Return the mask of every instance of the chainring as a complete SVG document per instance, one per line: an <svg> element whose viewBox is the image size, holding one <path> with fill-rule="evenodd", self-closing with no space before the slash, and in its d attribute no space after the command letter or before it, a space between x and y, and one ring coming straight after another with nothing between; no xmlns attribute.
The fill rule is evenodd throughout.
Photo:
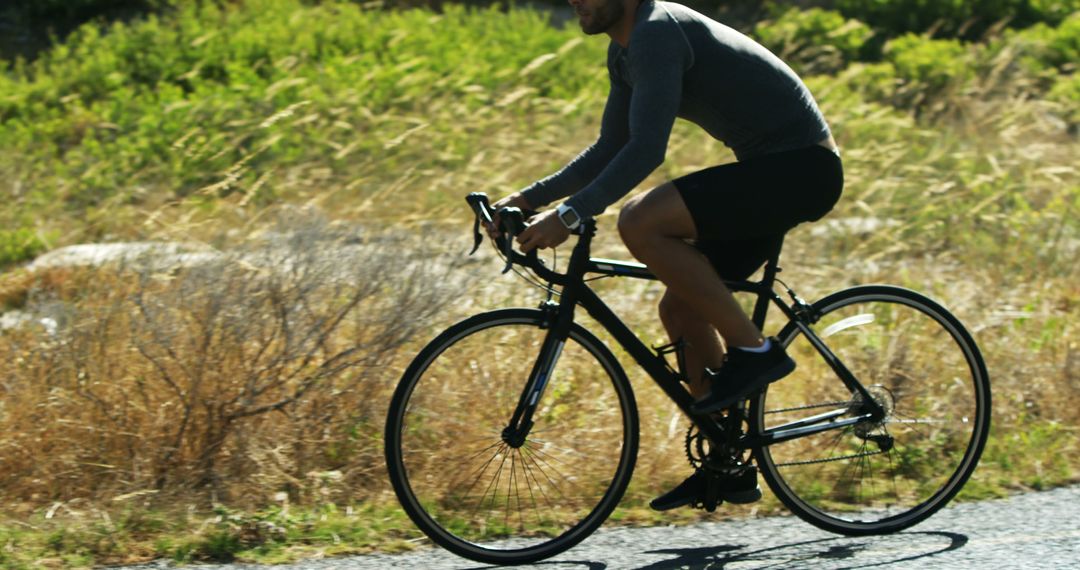
<svg viewBox="0 0 1080 570"><path fill-rule="evenodd" d="M747 462L742 453L732 449L725 449L727 445L715 450L712 442L701 432L695 424L691 423L687 430L685 438L685 453L688 461L694 469L726 470L732 467L738 467L746 464Z"/></svg>
<svg viewBox="0 0 1080 570"><path fill-rule="evenodd" d="M685 450L686 456L691 466L695 469L701 469L705 464L708 457L708 453L706 447L708 440L695 424L691 423L687 431L685 439Z"/></svg>
<svg viewBox="0 0 1080 570"><path fill-rule="evenodd" d="M717 485L717 480L735 476L747 468L753 468L749 463L744 461L741 453L730 450L719 449L715 451L711 449L711 443L695 424L690 424L685 437L685 451L687 459L696 472L702 472L710 479L705 496L696 498L690 505L694 508L701 509L711 513L723 502L716 493Z"/></svg>

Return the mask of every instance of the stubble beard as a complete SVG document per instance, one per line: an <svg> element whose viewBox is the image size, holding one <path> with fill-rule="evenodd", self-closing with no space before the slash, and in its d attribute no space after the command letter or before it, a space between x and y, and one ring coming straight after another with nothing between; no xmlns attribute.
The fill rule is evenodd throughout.
<svg viewBox="0 0 1080 570"><path fill-rule="evenodd" d="M588 35L594 35L606 32L621 19L625 11L625 9L621 0L607 0L607 2L596 7L591 14L591 20L587 22L583 19L578 21L581 27L583 32Z"/></svg>

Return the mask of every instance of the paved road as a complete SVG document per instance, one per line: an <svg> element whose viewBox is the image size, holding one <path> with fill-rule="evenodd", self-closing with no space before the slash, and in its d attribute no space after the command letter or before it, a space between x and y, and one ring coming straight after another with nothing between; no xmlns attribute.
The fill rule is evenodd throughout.
<svg viewBox="0 0 1080 570"><path fill-rule="evenodd" d="M791 516L700 524L688 527L602 530L568 552L539 564L517 567L547 570L595 570L618 569L652 570L681 569L740 570L763 569L831 569L886 568L891 569L1080 568L1080 486L1015 496L1008 499L956 505L934 515L931 519L908 531L884 537L848 538L822 532ZM346 570L400 568L460 570L488 567L465 560L438 549L431 548L403 555L371 555L272 567L276 570ZM199 566L225 570L268 568L248 565Z"/></svg>

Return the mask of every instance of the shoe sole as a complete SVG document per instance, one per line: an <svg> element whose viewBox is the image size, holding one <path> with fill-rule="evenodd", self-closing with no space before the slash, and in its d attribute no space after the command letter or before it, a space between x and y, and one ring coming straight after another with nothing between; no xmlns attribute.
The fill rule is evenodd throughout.
<svg viewBox="0 0 1080 570"><path fill-rule="evenodd" d="M734 504L746 504L755 502L761 499L763 495L760 486L759 486L752 490L727 493L721 495L724 501Z"/></svg>
<svg viewBox="0 0 1080 570"><path fill-rule="evenodd" d="M764 372L754 381L745 386L733 396L708 406L700 406L696 404L691 407L691 411L696 414L702 414L711 413L726 408L750 395L763 389L769 384L785 377L796 368L795 362L789 358Z"/></svg>
<svg viewBox="0 0 1080 570"><path fill-rule="evenodd" d="M719 498L726 502L733 504L747 504L755 502L761 499L763 495L760 486L752 490L736 492L721 493ZM662 512L690 505L694 501L689 498L686 500L661 506L650 503L650 508L658 512Z"/></svg>
<svg viewBox="0 0 1080 570"><path fill-rule="evenodd" d="M667 504L662 506L658 506L651 502L649 506L653 510L661 512L671 510L689 505L693 502L693 498L687 498L686 500L674 503Z"/></svg>

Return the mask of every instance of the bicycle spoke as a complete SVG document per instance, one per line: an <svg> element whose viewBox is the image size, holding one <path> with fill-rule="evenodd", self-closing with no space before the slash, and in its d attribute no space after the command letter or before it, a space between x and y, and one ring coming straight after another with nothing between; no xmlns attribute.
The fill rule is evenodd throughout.
<svg viewBox="0 0 1080 570"><path fill-rule="evenodd" d="M516 468L516 459L517 453L515 449L515 452L511 454L511 460L510 481L507 494L507 504L506 523L509 527L510 509L511 495L509 487L513 487L514 494L517 499L517 503L520 515L520 496L517 494L518 490L515 484Z"/></svg>
<svg viewBox="0 0 1080 570"><path fill-rule="evenodd" d="M528 467L530 458L523 452L522 455L523 462L536 485L537 489L541 494L549 508L554 508L555 504L547 495L542 483L537 478L532 468ZM547 477L540 468L535 469L538 471L547 478Z"/></svg>
<svg viewBox="0 0 1080 570"><path fill-rule="evenodd" d="M550 484L561 496L565 497L558 482L550 476L545 468L545 466L556 474L561 480L569 482L569 479L563 475L559 470L553 467L546 461L542 458L538 458L535 454L535 449L530 448L526 450L527 456L532 461L535 468L547 479ZM543 462L543 466L541 466L540 462Z"/></svg>
<svg viewBox="0 0 1080 570"><path fill-rule="evenodd" d="M483 463L473 471L474 476L472 483L463 495L467 498L476 485L483 477L491 463L495 460L503 450L505 444L500 441L476 453L469 459L475 459L480 457L495 447L494 452L488 460ZM457 464L458 467L463 467L473 462L467 459L462 461Z"/></svg>
<svg viewBox="0 0 1080 570"><path fill-rule="evenodd" d="M503 454L503 458L500 462L494 478L481 497L480 505L483 503L483 499L487 497L488 490L492 490L492 495L491 500L488 506L488 512L490 512L497 497L498 489L506 459L506 454Z"/></svg>
<svg viewBox="0 0 1080 570"><path fill-rule="evenodd" d="M542 521L532 483L530 480L530 475L523 453L521 464L522 472L529 494L529 496L538 525L542 523Z"/></svg>

